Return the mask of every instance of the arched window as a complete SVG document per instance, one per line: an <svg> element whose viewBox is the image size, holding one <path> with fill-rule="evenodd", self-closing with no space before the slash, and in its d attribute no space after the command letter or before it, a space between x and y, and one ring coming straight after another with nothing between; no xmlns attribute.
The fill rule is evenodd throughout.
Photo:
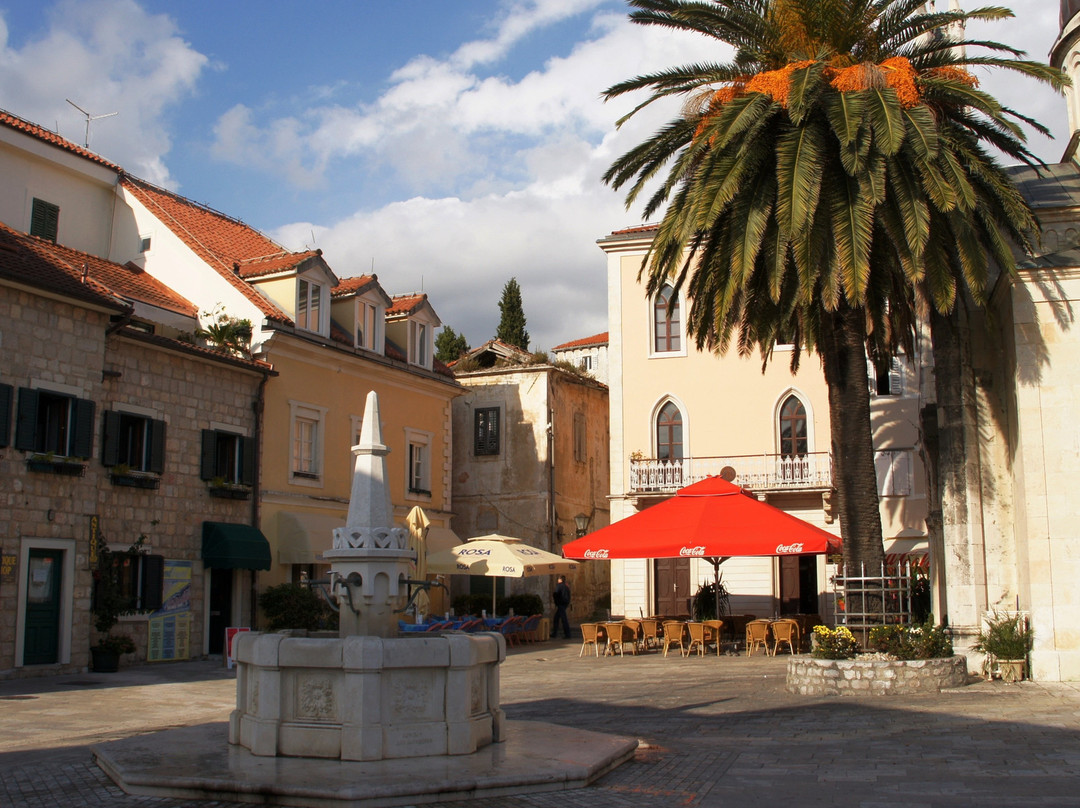
<svg viewBox="0 0 1080 808"><path fill-rule="evenodd" d="M674 403L669 401L662 407L657 416L656 423L656 438L657 458L661 460L681 460L683 456L683 422L680 410Z"/></svg>
<svg viewBox="0 0 1080 808"><path fill-rule="evenodd" d="M676 352L681 350L681 336L680 309L678 298L670 285L664 285L656 297L654 304L654 352L658 353L667 352Z"/></svg>
<svg viewBox="0 0 1080 808"><path fill-rule="evenodd" d="M808 427L806 410L801 400L796 395L791 395L784 401L779 414L779 422L780 454L785 457L806 455L808 451Z"/></svg>

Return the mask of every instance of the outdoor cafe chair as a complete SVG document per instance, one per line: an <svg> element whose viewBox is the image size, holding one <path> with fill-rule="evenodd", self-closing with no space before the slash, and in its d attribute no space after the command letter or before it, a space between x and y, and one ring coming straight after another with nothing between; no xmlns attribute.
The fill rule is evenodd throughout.
<svg viewBox="0 0 1080 808"><path fill-rule="evenodd" d="M664 642L663 655L666 657L671 646L676 645L679 647L680 655L684 655L685 647L683 638L685 627L685 623L681 621L667 621L663 622Z"/></svg>
<svg viewBox="0 0 1080 808"><path fill-rule="evenodd" d="M717 656L722 656L722 630L724 626L724 620L707 620L703 621L706 628L706 642L713 642L716 648Z"/></svg>
<svg viewBox="0 0 1080 808"><path fill-rule="evenodd" d="M618 651L619 656L623 656L626 644L630 646L632 654L637 654L637 632L624 622L609 622L602 625L607 633L607 646L606 653L613 655Z"/></svg>
<svg viewBox="0 0 1080 808"><path fill-rule="evenodd" d="M769 621L764 619L747 621L746 631L747 657L751 656L756 649L760 647L764 649L767 655L770 653L768 640L769 632Z"/></svg>
<svg viewBox="0 0 1080 808"><path fill-rule="evenodd" d="M606 636L599 624L593 623L581 623L580 627L583 637L583 642L581 650L579 653L579 658L583 655L587 647L591 645L597 657L599 656L599 644Z"/></svg>
<svg viewBox="0 0 1080 808"><path fill-rule="evenodd" d="M521 639L527 642L536 642L538 639L538 631L539 625L542 615L536 614L524 619L520 633Z"/></svg>
<svg viewBox="0 0 1080 808"><path fill-rule="evenodd" d="M656 618L644 618L639 621L641 626L642 634L642 642L643 646L646 650L650 648L659 647L661 643L660 633L661 625L661 621Z"/></svg>
<svg viewBox="0 0 1080 808"><path fill-rule="evenodd" d="M795 647L799 640L799 630L798 621L791 619L783 618L770 622L769 627L773 637L773 642L772 655L775 656L779 650L781 644L785 642L790 652L793 656L796 652Z"/></svg>
<svg viewBox="0 0 1080 808"><path fill-rule="evenodd" d="M699 656L704 656L705 649L707 626L701 622L686 622L686 627L689 639L688 645L686 649L686 656L689 656L696 649Z"/></svg>
<svg viewBox="0 0 1080 808"><path fill-rule="evenodd" d="M631 629L633 633L635 648L638 650L644 650L644 642L642 625L640 620L628 618L625 618L622 622Z"/></svg>

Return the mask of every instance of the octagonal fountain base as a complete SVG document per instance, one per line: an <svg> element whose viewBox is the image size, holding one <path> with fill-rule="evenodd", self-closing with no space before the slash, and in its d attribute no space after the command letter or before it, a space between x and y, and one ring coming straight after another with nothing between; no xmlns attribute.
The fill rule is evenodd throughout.
<svg viewBox="0 0 1080 808"><path fill-rule="evenodd" d="M503 713L499 706L499 665L505 657L505 639L497 634L446 634L408 638L353 636L342 638L306 638L272 634L241 634L234 652L237 663L237 706L230 718L229 742L245 747L257 756L291 756L363 761L443 755L466 755L502 738Z"/></svg>

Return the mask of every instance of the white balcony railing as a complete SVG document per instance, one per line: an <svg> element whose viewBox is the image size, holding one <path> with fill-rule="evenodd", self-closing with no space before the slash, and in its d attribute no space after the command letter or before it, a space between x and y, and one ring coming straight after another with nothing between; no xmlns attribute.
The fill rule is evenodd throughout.
<svg viewBox="0 0 1080 808"><path fill-rule="evenodd" d="M630 461L630 493L671 492L711 476L720 475L725 468L731 468L735 474L733 482L753 491L827 489L832 487L831 456L826 452L795 456L765 455L687 458L678 460L634 459Z"/></svg>

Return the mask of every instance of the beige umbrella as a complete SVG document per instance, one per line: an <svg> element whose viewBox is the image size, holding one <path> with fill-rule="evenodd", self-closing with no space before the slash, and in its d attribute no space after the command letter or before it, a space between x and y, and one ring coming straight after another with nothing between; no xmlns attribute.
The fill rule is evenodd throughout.
<svg viewBox="0 0 1080 808"><path fill-rule="evenodd" d="M407 515L405 520L409 535L408 546L415 554L414 569L412 578L419 581L426 580L427 572L427 561L426 534L431 522L420 506L414 506ZM416 595L414 602L418 614L428 612L430 601L427 591L421 590Z"/></svg>
<svg viewBox="0 0 1080 808"><path fill-rule="evenodd" d="M531 546L516 538L495 534L470 539L464 543L430 555L427 560L429 573L440 574L464 574L494 577L527 577L574 572L578 566L576 562ZM493 580L492 613L495 613L496 586Z"/></svg>

